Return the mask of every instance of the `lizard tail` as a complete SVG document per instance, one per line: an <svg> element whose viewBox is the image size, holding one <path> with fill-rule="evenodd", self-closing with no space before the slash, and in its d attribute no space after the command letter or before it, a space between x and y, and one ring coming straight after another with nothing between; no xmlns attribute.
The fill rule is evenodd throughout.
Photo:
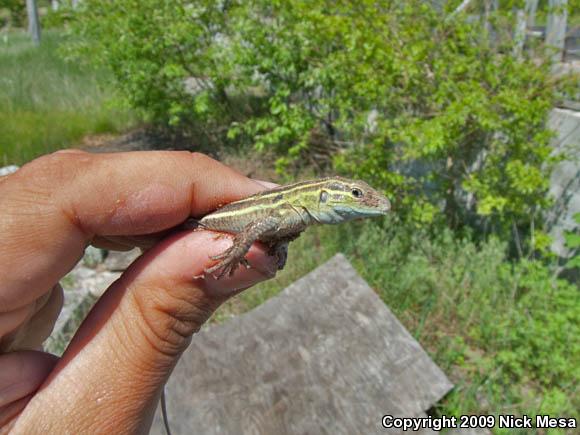
<svg viewBox="0 0 580 435"><path fill-rule="evenodd" d="M160 401L161 405L162 417L166 433L166 435L172 435L171 432L168 419L167 411L166 398L165 391L165 387L164 387L161 393L161 399Z"/></svg>

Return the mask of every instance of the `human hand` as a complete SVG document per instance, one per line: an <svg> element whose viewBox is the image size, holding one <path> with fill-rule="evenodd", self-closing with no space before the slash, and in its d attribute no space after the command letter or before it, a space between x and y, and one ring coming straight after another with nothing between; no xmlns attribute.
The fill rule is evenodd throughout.
<svg viewBox="0 0 580 435"><path fill-rule="evenodd" d="M275 274L276 264L258 244L248 254L252 269L239 268L233 276L217 280L210 277L195 279L210 264L209 256L223 252L231 243L231 237L216 238L212 233L204 231L174 233L164 237L166 231L192 216L200 216L223 204L262 190L264 186L203 155L178 152L148 152L105 154L89 154L77 151L62 151L33 161L11 175L0 178L0 227L3 233L0 248L0 431L10 429L17 433L143 433L149 429L162 388L191 336L228 297ZM108 248L153 247L142 256L111 286L97 303L60 359L37 350L51 331L62 304L62 289L57 283L80 260L87 245L92 244Z"/></svg>

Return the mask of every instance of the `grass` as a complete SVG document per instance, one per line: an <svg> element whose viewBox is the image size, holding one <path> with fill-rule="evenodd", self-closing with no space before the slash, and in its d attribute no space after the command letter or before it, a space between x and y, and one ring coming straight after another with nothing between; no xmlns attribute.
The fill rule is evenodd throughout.
<svg viewBox="0 0 580 435"><path fill-rule="evenodd" d="M24 163L39 155L59 149L77 145L83 136L120 131L131 125L135 118L128 110L113 109L111 103L115 96L108 74L64 60L57 50L63 38L57 31L44 31L40 48L33 46L28 35L21 31L0 33L0 129L0 165Z"/></svg>

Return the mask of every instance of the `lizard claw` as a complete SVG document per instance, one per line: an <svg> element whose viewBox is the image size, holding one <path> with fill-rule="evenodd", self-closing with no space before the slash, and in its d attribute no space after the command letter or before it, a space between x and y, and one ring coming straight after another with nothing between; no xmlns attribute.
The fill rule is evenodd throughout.
<svg viewBox="0 0 580 435"><path fill-rule="evenodd" d="M226 259L231 254L230 249L228 249L223 252L219 254L212 256L209 257L210 259L215 261L222 260Z"/></svg>
<svg viewBox="0 0 580 435"><path fill-rule="evenodd" d="M251 266L245 257L254 242L260 239L260 235L276 230L279 225L279 219L272 216L267 218L255 221L247 225L242 232L237 233L234 238L233 243L230 247L220 254L210 257L210 259L218 263L204 270L206 274L214 274L215 278L219 279L227 275L231 276L237 269L240 264L248 268Z"/></svg>
<svg viewBox="0 0 580 435"><path fill-rule="evenodd" d="M205 274L209 275L213 275L214 279L220 279L226 276L231 276L234 272L238 265L238 262L229 262L225 261L221 261L215 265L204 270Z"/></svg>
<svg viewBox="0 0 580 435"><path fill-rule="evenodd" d="M217 279L221 279L225 276L232 276L240 264L244 265L247 268L251 267L249 263L244 257L239 258L235 249L232 247L217 255L209 257L211 260L218 261L218 263L204 270L205 274L212 275Z"/></svg>

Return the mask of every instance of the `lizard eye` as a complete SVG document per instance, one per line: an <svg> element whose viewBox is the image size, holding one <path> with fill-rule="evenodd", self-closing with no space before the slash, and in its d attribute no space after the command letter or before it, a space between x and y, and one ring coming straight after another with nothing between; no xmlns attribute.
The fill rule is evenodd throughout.
<svg viewBox="0 0 580 435"><path fill-rule="evenodd" d="M363 196L363 192L359 189L357 188L353 188L351 191L352 195L356 198L361 198Z"/></svg>
<svg viewBox="0 0 580 435"><path fill-rule="evenodd" d="M324 191L322 191L320 195L320 202L324 203L327 202L328 198L328 192Z"/></svg>

